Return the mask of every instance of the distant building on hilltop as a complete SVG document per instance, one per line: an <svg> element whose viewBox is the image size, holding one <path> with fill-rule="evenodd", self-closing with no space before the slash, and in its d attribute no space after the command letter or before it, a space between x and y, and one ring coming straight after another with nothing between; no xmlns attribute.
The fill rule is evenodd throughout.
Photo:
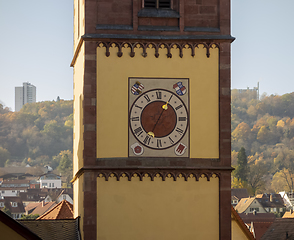
<svg viewBox="0 0 294 240"><path fill-rule="evenodd" d="M257 87L255 87L252 89L251 90L248 86L247 89L234 89L233 88L232 93L238 95L239 98L248 98L248 100L250 100L254 99L259 100L259 81L257 84Z"/></svg>
<svg viewBox="0 0 294 240"><path fill-rule="evenodd" d="M22 87L15 87L15 111L19 111L22 107L24 105L27 103L31 103L36 102L36 87L30 83L28 82L24 82Z"/></svg>

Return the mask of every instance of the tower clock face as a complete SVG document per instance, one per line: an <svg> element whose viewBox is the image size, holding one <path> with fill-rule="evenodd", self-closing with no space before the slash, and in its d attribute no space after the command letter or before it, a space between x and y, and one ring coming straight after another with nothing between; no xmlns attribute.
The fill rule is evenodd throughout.
<svg viewBox="0 0 294 240"><path fill-rule="evenodd" d="M188 79L143 79L129 78L129 156L152 157L189 157L189 114Z"/></svg>
<svg viewBox="0 0 294 240"><path fill-rule="evenodd" d="M188 112L184 102L176 94L165 89L152 89L140 95L134 102L130 110L130 127L133 134L139 143L146 147L153 149L167 149L177 144L186 133L188 125Z"/></svg>

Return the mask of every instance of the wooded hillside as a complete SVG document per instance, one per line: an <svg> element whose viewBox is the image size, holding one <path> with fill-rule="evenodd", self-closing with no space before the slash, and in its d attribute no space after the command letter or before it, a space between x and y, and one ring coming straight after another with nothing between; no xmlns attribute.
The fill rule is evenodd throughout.
<svg viewBox="0 0 294 240"><path fill-rule="evenodd" d="M268 192L290 191L294 189L294 97L294 93L286 94L281 96L275 95L261 97L261 100L250 100L248 95L244 94L239 94L237 90L232 90L232 103L231 108L232 112L231 116L232 130L232 165L238 168L238 152L243 146L246 150L248 169L247 180L242 182L241 179L234 178L233 183L233 187L243 186L248 187L252 194L260 192Z"/></svg>
<svg viewBox="0 0 294 240"><path fill-rule="evenodd" d="M22 162L23 164L37 165L41 166L48 165L55 169L55 168L59 168L59 172L67 171L66 167L70 168L72 164L73 130L73 101L50 101L27 104L18 112L9 111L9 109L0 104L0 168L13 162Z"/></svg>

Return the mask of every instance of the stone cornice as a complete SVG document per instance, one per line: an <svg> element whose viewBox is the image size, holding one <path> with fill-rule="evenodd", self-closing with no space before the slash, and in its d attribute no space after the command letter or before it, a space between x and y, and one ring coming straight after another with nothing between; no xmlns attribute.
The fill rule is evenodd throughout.
<svg viewBox="0 0 294 240"><path fill-rule="evenodd" d="M233 42L235 38L230 35L180 35L182 36L174 35L167 36L149 35L141 35L119 34L86 34L81 37L77 46L75 50L73 59L70 66L73 67L74 66L80 50L84 42L96 42L98 46L101 42L105 48L106 46L106 56L110 56L109 49L114 43L118 50L117 56L121 57L122 53L121 49L127 45L131 50L130 56L133 57L135 56L134 48L139 47L143 48L143 57L147 57L146 49L151 45L155 50L155 57L159 57L158 51L159 47L163 47L167 49L167 57L170 58L172 57L170 51L175 45L179 50L179 56L182 57L183 55L183 50L187 45L191 50L191 55L194 56L195 54L195 48L202 44L206 49L206 54L208 58L210 54L209 49L215 47L221 48L219 43L226 42Z"/></svg>

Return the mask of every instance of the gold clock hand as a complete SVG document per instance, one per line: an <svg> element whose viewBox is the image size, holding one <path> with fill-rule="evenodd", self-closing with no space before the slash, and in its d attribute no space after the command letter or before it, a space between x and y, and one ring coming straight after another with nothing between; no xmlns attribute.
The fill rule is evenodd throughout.
<svg viewBox="0 0 294 240"><path fill-rule="evenodd" d="M152 137L154 138L155 136L153 132L148 132L147 134Z"/></svg>
<svg viewBox="0 0 294 240"><path fill-rule="evenodd" d="M163 107L162 105L163 110L162 110L160 115L157 120L151 132L153 135L150 135L148 132L149 135L154 137L154 133L153 133L155 128L157 125L159 121L159 120L161 117L164 111L168 109L168 105L167 107L168 103L168 100L165 105L164 103Z"/></svg>
<svg viewBox="0 0 294 240"><path fill-rule="evenodd" d="M168 103L170 102L166 102L166 104L165 104L161 107L165 110L169 109L168 108Z"/></svg>

